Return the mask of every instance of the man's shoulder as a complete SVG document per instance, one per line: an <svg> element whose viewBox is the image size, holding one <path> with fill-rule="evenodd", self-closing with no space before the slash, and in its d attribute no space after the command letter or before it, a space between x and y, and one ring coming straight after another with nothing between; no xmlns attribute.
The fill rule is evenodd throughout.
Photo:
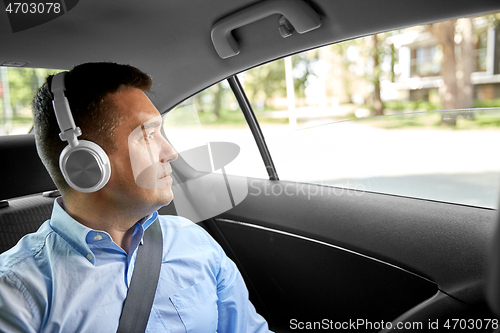
<svg viewBox="0 0 500 333"><path fill-rule="evenodd" d="M21 238L15 246L8 250L0 254L0 275L4 274L4 272L10 271L16 268L19 264L28 260L34 260L37 255L45 248L47 238L54 231L50 228L49 220L44 222L36 232L28 234Z"/></svg>
<svg viewBox="0 0 500 333"><path fill-rule="evenodd" d="M180 235L206 237L210 237L206 230L197 224L186 218L181 216L169 215L157 215L164 234L175 234Z"/></svg>
<svg viewBox="0 0 500 333"><path fill-rule="evenodd" d="M181 241L186 247L188 244L195 245L202 245L220 252L220 246L204 228L184 217L171 215L159 215L158 217L161 226L164 239L164 242Z"/></svg>
<svg viewBox="0 0 500 333"><path fill-rule="evenodd" d="M164 227L171 228L169 227L178 228L183 228L195 226L199 228L201 228L187 218L181 216L171 215L158 215L158 219L160 222L162 227Z"/></svg>

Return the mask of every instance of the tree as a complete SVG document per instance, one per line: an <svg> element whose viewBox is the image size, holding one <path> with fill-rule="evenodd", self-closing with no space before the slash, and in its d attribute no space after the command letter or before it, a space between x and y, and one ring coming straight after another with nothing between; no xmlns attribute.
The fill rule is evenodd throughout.
<svg viewBox="0 0 500 333"><path fill-rule="evenodd" d="M356 45L360 43L360 39L353 39L355 40L350 40L339 43L332 45L332 49L337 55L341 57L341 72L339 76L342 78L342 83L344 92L347 97L349 103L351 103L353 94L352 82L352 78L353 74L350 70L350 66L354 64L352 59L350 59L348 55L348 51L350 47L356 48Z"/></svg>
<svg viewBox="0 0 500 333"><path fill-rule="evenodd" d="M276 97L286 97L286 82L284 60L280 59L261 66L256 67L246 72L244 78L245 90L252 105L257 106L269 107L269 101ZM317 59L317 52L308 52L291 56L292 60L294 83L294 88L295 96L300 99L305 97L305 92L306 82L314 73L312 69L312 65Z"/></svg>
<svg viewBox="0 0 500 333"><path fill-rule="evenodd" d="M495 39L495 45L500 45L500 13L495 14L491 15L489 17L491 23L490 23L494 29L495 33L494 37ZM493 73L498 74L500 73L500 61L496 60L498 61L494 61L493 72ZM496 46L494 53L494 59L500 59L500 48Z"/></svg>
<svg viewBox="0 0 500 333"><path fill-rule="evenodd" d="M305 89L307 80L311 78L311 76L315 76L314 72L312 69L312 65L318 58L318 49L312 52L310 51L306 53L300 53L292 56L292 65L294 69L294 91L296 98L301 99L305 98Z"/></svg>
<svg viewBox="0 0 500 333"><path fill-rule="evenodd" d="M379 57L380 57L379 52L379 45L378 47L379 42L378 35L374 34L371 38L371 55L373 63L373 67L372 82L374 86L373 97L373 107L375 116L380 116L384 114L384 109L383 104L381 98L380 85L380 81L381 71Z"/></svg>
<svg viewBox="0 0 500 333"><path fill-rule="evenodd" d="M457 87L460 92L459 108L461 109L472 108L473 104L473 86L471 80L471 75L473 71L473 23L471 18L465 18L457 21L461 28L461 40L460 45L461 49L460 56L460 60L457 67Z"/></svg>
<svg viewBox="0 0 500 333"><path fill-rule="evenodd" d="M213 91L213 112L218 119L220 116L221 107L222 101L222 88L220 83L215 85L214 85L211 90Z"/></svg>
<svg viewBox="0 0 500 333"><path fill-rule="evenodd" d="M436 36L442 48L443 53L441 75L444 83L438 88L443 109L448 110L471 108L473 103L473 86L471 80L471 75L473 71L473 23L471 17L466 19L445 21L428 26L428 30ZM457 120L456 115L444 114L443 113L440 124L455 126ZM456 53L457 40L459 43L460 51L458 55ZM460 31L460 36L456 33Z"/></svg>
<svg viewBox="0 0 500 333"><path fill-rule="evenodd" d="M458 108L459 103L458 99L457 74L457 64L455 52L455 28L456 20L450 20L427 26L429 31L436 36L442 48L443 56L442 60L441 73L443 83L439 88L439 93L443 109L446 110L453 110ZM456 116L446 115L443 112L440 124L456 126Z"/></svg>
<svg viewBox="0 0 500 333"><path fill-rule="evenodd" d="M19 109L30 107L35 92L43 83L48 75L58 72L57 70L25 68L17 68L7 67L6 71L8 79L8 83L10 92L10 100L14 115L14 117Z"/></svg>
<svg viewBox="0 0 500 333"><path fill-rule="evenodd" d="M204 103L203 105L202 96L204 92L204 91L201 92L193 96L193 102L195 106L197 112L202 113L200 112L205 112Z"/></svg>
<svg viewBox="0 0 500 333"><path fill-rule="evenodd" d="M214 114L217 119L221 116L221 111L223 107L223 98L226 90L222 82L219 82L211 87L193 96L193 102L195 106L198 113L208 112Z"/></svg>
<svg viewBox="0 0 500 333"><path fill-rule="evenodd" d="M273 97L286 95L285 69L283 59L271 62L267 64L253 68L245 73L244 81L245 85L245 90L252 105L262 105L267 108L268 104L268 100Z"/></svg>

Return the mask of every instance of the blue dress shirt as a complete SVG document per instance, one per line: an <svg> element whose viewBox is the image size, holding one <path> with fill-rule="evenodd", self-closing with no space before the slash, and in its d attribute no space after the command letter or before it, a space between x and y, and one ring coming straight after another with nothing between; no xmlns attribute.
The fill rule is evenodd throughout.
<svg viewBox="0 0 500 333"><path fill-rule="evenodd" d="M128 254L114 242L106 232L90 229L79 223L68 215L56 200L50 220L46 221L37 232L26 236L12 249L0 255L0 332L116 332L123 304L133 273L138 244L142 241L143 232L158 217L162 229L164 246L160 277L146 332L269 332L267 324L250 303L245 283L235 265L225 254L219 245L199 226L182 217L151 215L136 223Z"/></svg>

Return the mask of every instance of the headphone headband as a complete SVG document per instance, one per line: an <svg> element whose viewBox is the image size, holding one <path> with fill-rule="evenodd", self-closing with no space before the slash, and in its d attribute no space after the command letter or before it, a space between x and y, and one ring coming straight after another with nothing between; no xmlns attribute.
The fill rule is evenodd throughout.
<svg viewBox="0 0 500 333"><path fill-rule="evenodd" d="M68 144L72 147L76 147L78 143L77 137L81 135L81 129L75 125L67 98L65 96L65 85L64 80L67 72L61 72L52 77L52 81L51 88L54 98L52 102L59 127L62 132L58 135L62 141L68 141Z"/></svg>

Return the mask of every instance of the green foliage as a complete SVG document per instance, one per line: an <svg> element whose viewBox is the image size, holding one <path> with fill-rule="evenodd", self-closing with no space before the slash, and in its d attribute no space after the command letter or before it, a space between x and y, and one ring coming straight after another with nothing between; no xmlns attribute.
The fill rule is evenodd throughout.
<svg viewBox="0 0 500 333"><path fill-rule="evenodd" d="M280 59L261 66L256 67L245 72L244 77L244 86L246 94L254 107L259 110L269 108L268 101L276 97L286 97L286 78L284 60ZM307 80L311 78L314 74L312 67L317 58L317 50L310 52L297 54L292 56L292 61L294 84L294 91L297 98L305 98L305 90Z"/></svg>
<svg viewBox="0 0 500 333"><path fill-rule="evenodd" d="M442 108L441 103L435 103L428 101L411 101L393 100L384 102L384 108L397 111L412 111L419 110L426 111L441 110ZM476 99L473 103L473 108L481 108L500 107L500 99L486 100L480 100Z"/></svg>
<svg viewBox="0 0 500 333"><path fill-rule="evenodd" d="M244 76L244 89L252 105L257 106L265 106L268 99L275 97L282 97L286 96L286 90L285 71L284 60L280 59L261 66L256 67L246 72Z"/></svg>
<svg viewBox="0 0 500 333"><path fill-rule="evenodd" d="M201 92L189 99L167 114L166 118L170 126L190 126L200 124L203 126L216 126L221 125L242 126L246 126L246 121L242 112L227 82L223 81ZM275 119L259 117L259 122L276 123L281 123L288 122L288 119Z"/></svg>
<svg viewBox="0 0 500 333"><path fill-rule="evenodd" d="M485 100L474 100L473 105L474 108L483 108L496 107L500 107L500 97L499 99Z"/></svg>
<svg viewBox="0 0 500 333"><path fill-rule="evenodd" d="M14 113L19 110L25 108L29 108L30 106L35 92L43 83L48 75L60 72L57 70L44 69L24 68L15 68L7 67L7 79L9 87L11 107ZM4 104L2 97L0 105L3 111ZM4 94L6 90L6 87L4 87Z"/></svg>
<svg viewBox="0 0 500 333"><path fill-rule="evenodd" d="M392 129L412 127L421 127L425 128L438 126L442 115L438 112L431 112L427 113L423 113L407 114L399 116L389 116L389 121L382 127L388 129Z"/></svg>
<svg viewBox="0 0 500 333"><path fill-rule="evenodd" d="M302 53L292 56L292 60L294 83L294 91L296 98L306 98L305 89L307 85L306 82L314 76L315 76L314 72L312 68L313 64L318 60L318 50L314 50L306 53Z"/></svg>
<svg viewBox="0 0 500 333"><path fill-rule="evenodd" d="M397 111L411 111L422 110L426 111L441 110L442 107L440 103L433 103L429 101L409 101L397 100L388 101L384 102L384 108Z"/></svg>
<svg viewBox="0 0 500 333"><path fill-rule="evenodd" d="M220 112L219 117L215 117L213 113L208 112L200 113L199 114L200 123L204 126L216 126L220 125L243 126L248 126L241 110L238 108L237 110L225 109L221 109ZM283 123L288 123L288 118L281 118L277 119L273 118L265 118L259 117L259 124L268 123L273 123L278 124Z"/></svg>
<svg viewBox="0 0 500 333"><path fill-rule="evenodd" d="M2 85L3 95L0 99L0 135L12 133L23 133L27 132L26 128L29 128L32 121L31 105L33 97L36 91L43 83L48 75L53 74L60 71L47 69L19 68L5 67L0 69L0 84ZM7 99L7 92L9 94Z"/></svg>
<svg viewBox="0 0 500 333"><path fill-rule="evenodd" d="M233 110L223 108L221 109L218 117L212 112L204 112L198 113L199 118L200 122L203 126L210 125L245 125L246 123L245 119L239 109Z"/></svg>
<svg viewBox="0 0 500 333"><path fill-rule="evenodd" d="M474 119L469 119L461 117L457 119L456 129L473 129L496 128L500 128L500 113L496 110L491 111L487 110L483 110L485 111L480 111L474 112Z"/></svg>
<svg viewBox="0 0 500 333"><path fill-rule="evenodd" d="M389 115L389 116L365 118L354 120L358 123L361 123L365 125L379 128L390 129L421 128L420 129L428 128L450 130L448 129L459 130L481 129L490 128L494 128L498 129L500 126L500 110L495 109L491 110L455 111L420 112ZM446 114L456 118L456 126L447 126L442 124L442 117Z"/></svg>

